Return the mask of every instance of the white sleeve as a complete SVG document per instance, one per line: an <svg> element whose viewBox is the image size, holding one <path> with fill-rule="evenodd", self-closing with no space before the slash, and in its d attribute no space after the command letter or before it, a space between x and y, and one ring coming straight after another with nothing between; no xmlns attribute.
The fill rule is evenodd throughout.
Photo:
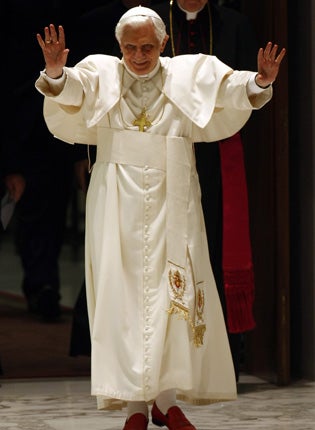
<svg viewBox="0 0 315 430"><path fill-rule="evenodd" d="M45 70L44 70L40 72L41 77L43 77L48 84L52 93L56 95L60 93L62 90L65 84L66 80L66 74L64 70L60 78L52 78L47 75Z"/></svg>
<svg viewBox="0 0 315 430"><path fill-rule="evenodd" d="M253 95L259 94L269 89L271 85L271 84L264 88L257 85L256 81L255 79L256 75L252 75L249 79L247 83L247 93L249 97Z"/></svg>

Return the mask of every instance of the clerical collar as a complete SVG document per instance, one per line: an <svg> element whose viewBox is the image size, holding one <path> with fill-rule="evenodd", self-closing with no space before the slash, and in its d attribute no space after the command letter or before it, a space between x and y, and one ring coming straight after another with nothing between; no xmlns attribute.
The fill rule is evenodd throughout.
<svg viewBox="0 0 315 430"><path fill-rule="evenodd" d="M196 11L192 12L187 11L181 7L178 3L177 1L177 4L179 8L180 9L186 14L186 18L188 21L191 20L195 20L197 17L198 13L202 10L204 6L200 9Z"/></svg>
<svg viewBox="0 0 315 430"><path fill-rule="evenodd" d="M127 71L134 79L141 80L146 80L150 79L156 75L160 68L160 60L158 60L157 64L153 70L149 73L144 75L139 75L131 71L126 64L122 58L122 62Z"/></svg>

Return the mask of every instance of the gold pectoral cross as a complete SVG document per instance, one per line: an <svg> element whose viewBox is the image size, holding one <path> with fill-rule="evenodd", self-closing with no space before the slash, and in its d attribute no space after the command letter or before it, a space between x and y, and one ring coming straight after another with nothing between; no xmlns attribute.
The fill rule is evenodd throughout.
<svg viewBox="0 0 315 430"><path fill-rule="evenodd" d="M142 110L140 115L133 121L133 125L137 126L139 127L139 131L142 132L146 131L146 129L152 125L146 112L146 108L144 107Z"/></svg>

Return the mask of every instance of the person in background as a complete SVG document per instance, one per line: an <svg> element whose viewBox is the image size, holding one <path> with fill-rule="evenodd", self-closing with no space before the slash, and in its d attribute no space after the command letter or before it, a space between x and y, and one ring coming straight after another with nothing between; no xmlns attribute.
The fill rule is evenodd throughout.
<svg viewBox="0 0 315 430"><path fill-rule="evenodd" d="M36 88L44 97L44 113L47 126L54 135L68 143L97 144L97 155L87 193L85 255L87 298L92 345L91 356L91 394L97 396L99 409L128 407L124 430L148 430L148 402L153 402L151 413L153 423L171 429L196 430L176 403L176 397L191 403L207 403L236 399L236 381L222 310L210 263L192 142L201 141L211 142L232 135L246 123L253 109L262 108L272 97L272 84L276 79L285 50L270 42L258 51L258 72L235 71L214 57L207 55L178 56L173 58L161 57L168 39L162 19L151 9L139 6L128 10L119 20L115 32L123 58L99 54L86 57L74 67L65 67L69 50L66 46L64 29L51 24L44 28L44 36L36 35L44 57L45 66L36 82ZM192 108L190 101L193 95L195 102Z"/></svg>
<svg viewBox="0 0 315 430"><path fill-rule="evenodd" d="M245 332L254 329L255 325L253 313L254 291L254 271L252 259L249 224L247 187L243 145L241 133L239 132L233 136L210 145L204 142L195 143L195 154L202 195L202 202L205 219L211 263L224 311L236 377L238 381L241 361L242 343ZM171 57L183 54L191 54L202 53L216 56L235 70L254 70L256 62L258 48L253 28L246 16L232 9L217 5L212 0L167 0L153 7L166 23L170 41L163 54Z"/></svg>
<svg viewBox="0 0 315 430"><path fill-rule="evenodd" d="M11 142L10 145L4 144L8 142L6 138L3 134L0 149L0 200L2 200L7 193L9 198L9 199L15 202L15 204L19 202L24 192L25 188L25 181L23 173L23 167L20 160L18 148L16 148L15 141ZM1 222L2 232L4 229ZM0 211L1 214L1 208Z"/></svg>
<svg viewBox="0 0 315 430"><path fill-rule="evenodd" d="M13 138L14 130L9 130L8 128L4 127L0 144L0 199L1 203L0 212L1 217L0 226L0 244L7 226L2 221L6 218L1 211L6 210L2 206L2 199L6 199L7 194L8 198L14 202L14 207L20 201L25 189L25 181L23 173L23 166L19 156L20 151L16 139ZM8 113L12 113L13 103L13 99L8 97L6 100L6 105L7 109L4 118L4 124L8 124L9 118ZM4 375L4 370L2 364L0 355L0 375Z"/></svg>
<svg viewBox="0 0 315 430"><path fill-rule="evenodd" d="M33 86L42 63L42 59L34 40L34 36L47 21L48 16L53 21L58 18L63 21L66 16L64 3L57 1L48 7L37 0L27 3L17 0L7 3L7 15L12 34L10 41L9 57L12 65L15 85L7 99L12 101L9 120L3 125L10 135L4 144L8 150L14 144L18 149L16 160L21 162L25 184L25 189L14 212L15 221L13 234L17 252L22 266L22 281L21 289L26 300L27 310L45 323L58 319L61 313L61 286L59 262L61 251L65 236L67 210L73 187L73 151L51 135L42 116L42 99ZM17 65L17 58L24 64L29 64L24 74L20 73L20 61ZM22 36L18 35L26 20L28 24L28 31Z"/></svg>

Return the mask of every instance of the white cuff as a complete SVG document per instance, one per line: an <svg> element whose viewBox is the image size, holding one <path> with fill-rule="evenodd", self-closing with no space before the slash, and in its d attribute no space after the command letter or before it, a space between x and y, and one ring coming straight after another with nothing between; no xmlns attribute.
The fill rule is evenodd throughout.
<svg viewBox="0 0 315 430"><path fill-rule="evenodd" d="M247 83L247 91L249 96L252 95L259 94L269 89L271 85L271 84L264 88L259 86L256 82L255 77L256 79L256 74L251 76Z"/></svg>
<svg viewBox="0 0 315 430"><path fill-rule="evenodd" d="M59 94L63 89L65 85L67 75L66 74L64 70L61 77L55 79L50 77L47 75L45 70L44 70L40 72L41 78L42 76L47 83L50 89L50 92L55 96Z"/></svg>
<svg viewBox="0 0 315 430"><path fill-rule="evenodd" d="M58 78L53 78L49 77L46 73L46 72L45 68L44 70L40 72L40 73L51 86L57 86L61 84L65 81L66 77L64 70L63 69L62 75Z"/></svg>

